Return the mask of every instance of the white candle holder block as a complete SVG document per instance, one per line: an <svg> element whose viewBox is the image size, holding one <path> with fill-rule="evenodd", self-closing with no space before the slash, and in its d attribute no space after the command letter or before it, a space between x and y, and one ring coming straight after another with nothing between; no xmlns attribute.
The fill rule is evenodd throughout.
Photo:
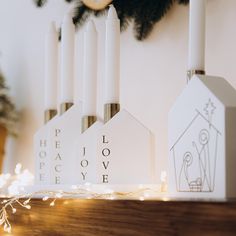
<svg viewBox="0 0 236 236"><path fill-rule="evenodd" d="M235 143L236 137L236 90L223 78L201 75L195 75L190 81L176 101L169 113L169 186L170 196L176 197L193 198L228 198L236 196L236 172L234 168L236 165L236 147Z"/></svg>
<svg viewBox="0 0 236 236"><path fill-rule="evenodd" d="M154 176L153 163L154 162L152 148L152 136L151 132L128 112L125 110L121 110L98 131L97 142L97 182L100 184L121 184L123 185L128 184L132 185L137 184L149 184L153 183Z"/></svg>
<svg viewBox="0 0 236 236"><path fill-rule="evenodd" d="M50 127L54 121L54 119L58 119L55 117L43 126L35 133L34 138L34 147L35 167L35 184L39 185L41 184L46 185L50 183L50 167L51 163L50 152L50 144L49 131Z"/></svg>
<svg viewBox="0 0 236 236"><path fill-rule="evenodd" d="M76 139L80 136L81 132L81 124L80 126L81 118L81 105L74 105L62 115L55 119L51 126L50 125L49 135L51 142L50 149L51 161L50 180L50 184L74 184L76 177L76 171L78 171L75 165L73 156L74 152L74 143Z"/></svg>
<svg viewBox="0 0 236 236"><path fill-rule="evenodd" d="M74 158L75 158L74 162L77 169L76 174L77 174L76 179L76 184L95 183L96 183L96 179L97 173L96 165L97 157L96 159L97 151L96 153L97 145L97 134L98 130L100 130L103 125L103 123L99 121L97 121L83 133L78 138L75 143L75 153Z"/></svg>

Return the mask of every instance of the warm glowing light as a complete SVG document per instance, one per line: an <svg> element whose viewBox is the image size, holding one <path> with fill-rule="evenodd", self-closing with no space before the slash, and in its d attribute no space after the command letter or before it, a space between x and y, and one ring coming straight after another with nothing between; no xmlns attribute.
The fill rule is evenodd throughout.
<svg viewBox="0 0 236 236"><path fill-rule="evenodd" d="M144 201L146 199L142 196L140 197L139 198L140 201Z"/></svg>
<svg viewBox="0 0 236 236"><path fill-rule="evenodd" d="M165 171L161 171L161 182L166 182L167 180L167 172Z"/></svg>
<svg viewBox="0 0 236 236"><path fill-rule="evenodd" d="M42 197L44 198L41 200L46 201L50 198L48 196L44 196L46 197Z"/></svg>
<svg viewBox="0 0 236 236"><path fill-rule="evenodd" d="M161 192L166 192L167 190L167 172L165 171L161 171Z"/></svg>
<svg viewBox="0 0 236 236"><path fill-rule="evenodd" d="M25 203L22 204L27 205L30 201L30 199L29 199L23 202Z"/></svg>
<svg viewBox="0 0 236 236"><path fill-rule="evenodd" d="M5 223L4 226L4 231L10 233L11 233L11 226L9 224Z"/></svg>
<svg viewBox="0 0 236 236"><path fill-rule="evenodd" d="M51 202L50 205L50 206L54 206L55 204L55 200Z"/></svg>
<svg viewBox="0 0 236 236"><path fill-rule="evenodd" d="M162 200L166 202L166 201L170 201L170 198L166 197L163 197Z"/></svg>
<svg viewBox="0 0 236 236"><path fill-rule="evenodd" d="M9 173L0 175L0 188L4 188L7 189L9 195L12 196L17 195L22 191L24 190L24 187L29 185L33 183L34 176L26 169L24 170L22 170L22 165L19 163L18 163L15 168L15 175L12 175L12 177Z"/></svg>
<svg viewBox="0 0 236 236"><path fill-rule="evenodd" d="M105 189L104 192L104 194L113 194L114 192L114 190L110 189Z"/></svg>
<svg viewBox="0 0 236 236"><path fill-rule="evenodd" d="M21 173L22 165L21 163L18 163L15 168L15 174L17 175Z"/></svg>
<svg viewBox="0 0 236 236"><path fill-rule="evenodd" d="M8 193L13 197L11 197L2 201L2 207L0 211L0 225L3 225L4 231L10 233L11 231L11 225L8 219L10 213L15 214L16 210L15 205L23 207L29 210L31 209L30 200L35 196L43 196L41 200L46 201L49 199L52 199L48 205L52 207L55 206L56 199L67 198L99 199L106 199L110 200L121 199L137 199L141 201L155 197L161 196L163 201L168 201L170 198L163 197L163 193L166 193L167 185L167 175L166 171L162 171L160 177L161 181L161 185L145 185L141 184L133 186L130 191L117 191L113 189L109 188L101 188L101 186L94 185L90 183L87 183L83 185L72 185L70 191L54 190L49 190L47 191L43 190L32 193L24 193L20 194L21 190L26 186L32 184L34 177L27 169L22 169L22 165L18 163L15 169L15 175L5 174L0 175L0 188L4 188L8 189ZM63 204L68 204L68 201L64 201ZM27 199L23 201L21 199Z"/></svg>
<svg viewBox="0 0 236 236"><path fill-rule="evenodd" d="M26 205L25 208L30 209L31 209L31 206L30 205Z"/></svg>
<svg viewBox="0 0 236 236"><path fill-rule="evenodd" d="M62 193L57 193L56 196L56 198L62 198L63 194L62 196Z"/></svg>
<svg viewBox="0 0 236 236"><path fill-rule="evenodd" d="M7 174L1 174L0 177L0 188L3 188L4 187L11 176L9 173Z"/></svg>

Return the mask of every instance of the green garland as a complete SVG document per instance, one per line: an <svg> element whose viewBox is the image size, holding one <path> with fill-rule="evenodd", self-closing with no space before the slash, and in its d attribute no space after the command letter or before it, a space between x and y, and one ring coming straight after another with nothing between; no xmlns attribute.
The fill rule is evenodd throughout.
<svg viewBox="0 0 236 236"><path fill-rule="evenodd" d="M155 24L162 19L164 15L168 12L175 2L182 4L188 4L189 0L113 0L112 3L116 9L119 17L121 26L121 30L124 31L131 22L134 22L134 33L137 40L143 40L147 38L150 34ZM105 7L105 9L97 11L91 9L84 5L82 1L74 0L64 0L67 2L75 2L74 22L77 27L79 27L85 23L90 15L100 16L107 12L108 6ZM43 6L46 2L46 0L34 0L37 6L39 7Z"/></svg>

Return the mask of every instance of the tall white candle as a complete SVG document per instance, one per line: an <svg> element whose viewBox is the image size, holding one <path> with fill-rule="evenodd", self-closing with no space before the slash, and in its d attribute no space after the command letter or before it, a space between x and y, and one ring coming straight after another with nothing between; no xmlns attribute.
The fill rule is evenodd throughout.
<svg viewBox="0 0 236 236"><path fill-rule="evenodd" d="M188 70L205 70L205 0L190 0L189 24L189 57Z"/></svg>
<svg viewBox="0 0 236 236"><path fill-rule="evenodd" d="M56 29L55 22L51 22L48 32L45 39L45 84L44 82L45 90L45 97L44 106L45 110L55 109L56 111L57 107L57 89L58 69L58 33Z"/></svg>
<svg viewBox="0 0 236 236"><path fill-rule="evenodd" d="M96 93L97 87L97 34L95 26L93 21L92 20L88 22L85 33L84 38L84 70L83 91L83 116L96 116L96 101L97 91Z"/></svg>
<svg viewBox="0 0 236 236"><path fill-rule="evenodd" d="M74 51L75 31L75 27L73 23L71 11L65 15L62 25L61 30L61 73L60 94L60 103L73 102L73 89L74 69Z"/></svg>
<svg viewBox="0 0 236 236"><path fill-rule="evenodd" d="M115 9L112 4L109 9L108 14L106 21L106 33L105 56L105 103L119 103L119 89L120 67L120 22L117 16L117 14Z"/></svg>

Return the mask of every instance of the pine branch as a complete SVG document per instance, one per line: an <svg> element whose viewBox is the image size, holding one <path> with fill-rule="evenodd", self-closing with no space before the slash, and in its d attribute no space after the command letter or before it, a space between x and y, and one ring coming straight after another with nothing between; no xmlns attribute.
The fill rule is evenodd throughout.
<svg viewBox="0 0 236 236"><path fill-rule="evenodd" d="M189 0L113 0L112 3L116 9L118 16L120 20L121 30L125 30L134 19L134 31L135 37L139 40L143 40L147 38L151 32L155 24L162 19L172 6L174 2L185 5L189 3ZM100 10L94 10L84 5L82 1L77 0L64 0L67 2L71 2L76 1L75 13L73 19L73 20L77 28L81 27L86 22L90 15L95 15L97 18L107 12L108 4L104 9ZM41 7L47 0L35 0L38 4L40 1Z"/></svg>
<svg viewBox="0 0 236 236"><path fill-rule="evenodd" d="M35 3L37 7L41 7L45 5L44 4L48 1L46 0L34 0Z"/></svg>
<svg viewBox="0 0 236 236"><path fill-rule="evenodd" d="M143 6L138 9L135 13L134 29L136 33L135 34L137 40L143 40L148 37L152 30L156 22L160 21L165 15L171 7L173 3L173 0L164 0L166 1L160 0L146 0L144 1L143 2ZM143 11L141 10L145 7L149 9L149 11Z"/></svg>
<svg viewBox="0 0 236 236"><path fill-rule="evenodd" d="M82 4L78 4L78 5L75 9L75 14L73 18L74 24L75 24L77 28L83 25L86 21L92 12L92 10L87 7L86 6Z"/></svg>
<svg viewBox="0 0 236 236"><path fill-rule="evenodd" d="M181 4L187 5L189 2L189 0L178 0L178 3Z"/></svg>
<svg viewBox="0 0 236 236"><path fill-rule="evenodd" d="M132 19L133 11L131 10L132 8L126 6L132 4L132 1L122 0L115 0L117 1L113 1L113 4L116 9L118 17L119 17L120 21L121 31L122 31L126 30L130 23ZM126 9L130 9L129 10L127 13Z"/></svg>
<svg viewBox="0 0 236 236"><path fill-rule="evenodd" d="M5 83L5 80L2 74L0 72L0 124L5 127L8 131L10 133L15 135L16 133L15 125L18 120L18 113L16 110L15 106L12 101L8 94L7 94L9 89L8 88Z"/></svg>

